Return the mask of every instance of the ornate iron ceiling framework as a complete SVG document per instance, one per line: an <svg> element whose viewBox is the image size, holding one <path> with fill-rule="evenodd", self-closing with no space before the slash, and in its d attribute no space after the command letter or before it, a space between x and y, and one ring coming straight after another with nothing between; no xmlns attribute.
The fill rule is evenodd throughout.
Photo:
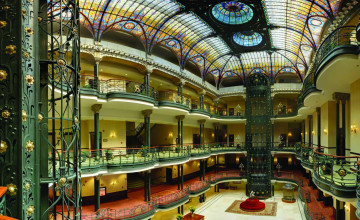
<svg viewBox="0 0 360 220"><path fill-rule="evenodd" d="M212 74L219 88L223 79L227 77L241 77L243 82L246 82L246 77L258 69L265 71L272 81L285 70L296 75L302 80L308 68L312 54L317 48L325 23L334 19L339 8L341 0L330 1L326 0L317 1L313 0L254 0L232 1L206 0L181 0L175 1L164 0L80 0L81 23L90 30L96 41L100 41L103 34L111 30L130 32L142 42L146 53L149 57L155 45L162 45L172 50L178 59L180 69L184 69L187 61L194 62L200 70L204 81L208 74Z"/></svg>

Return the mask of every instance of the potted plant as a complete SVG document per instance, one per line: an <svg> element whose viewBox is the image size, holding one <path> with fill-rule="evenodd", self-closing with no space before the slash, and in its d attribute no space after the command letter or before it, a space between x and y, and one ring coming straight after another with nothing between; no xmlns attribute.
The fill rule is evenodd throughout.
<svg viewBox="0 0 360 220"><path fill-rule="evenodd" d="M176 217L176 220L181 220L185 217L181 214L178 214L174 217Z"/></svg>
<svg viewBox="0 0 360 220"><path fill-rule="evenodd" d="M194 213L196 209L196 207L194 206L190 206L189 209L190 213L191 211L191 216L194 217Z"/></svg>
<svg viewBox="0 0 360 220"><path fill-rule="evenodd" d="M110 160L112 160L113 153L109 150L106 150L105 152L105 156L107 161Z"/></svg>
<svg viewBox="0 0 360 220"><path fill-rule="evenodd" d="M81 161L84 162L87 160L85 159L90 157L90 152L86 151L82 151L81 154Z"/></svg>
<svg viewBox="0 0 360 220"><path fill-rule="evenodd" d="M141 149L140 151L142 156L145 157L147 156L148 148L147 146L143 146L142 144Z"/></svg>

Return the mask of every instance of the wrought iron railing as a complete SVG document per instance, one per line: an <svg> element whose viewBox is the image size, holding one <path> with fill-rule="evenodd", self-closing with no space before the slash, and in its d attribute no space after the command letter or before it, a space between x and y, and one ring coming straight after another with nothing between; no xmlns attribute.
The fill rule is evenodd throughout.
<svg viewBox="0 0 360 220"><path fill-rule="evenodd" d="M357 181L357 177L358 163L360 159L360 156L339 156L318 152L319 148L314 149L314 175L323 180L331 184L344 187L356 187Z"/></svg>
<svg viewBox="0 0 360 220"><path fill-rule="evenodd" d="M165 102L163 101L170 102L171 102L183 105L189 108L191 108L191 99L185 96L178 95L176 92L172 91L158 91L158 101L161 102Z"/></svg>
<svg viewBox="0 0 360 220"><path fill-rule="evenodd" d="M122 93L130 93L142 95L151 97L155 99L157 99L157 94L154 89L153 87L137 82L127 80L123 79L115 79L101 80L97 79L93 76L89 75L81 75L81 88L84 89L88 89L97 91L97 92L105 94L117 92Z"/></svg>
<svg viewBox="0 0 360 220"><path fill-rule="evenodd" d="M337 48L345 46L352 46L357 47L358 43L356 37L356 26L343 26L336 29L330 34L326 38L319 47L316 53L314 62L314 66L317 68L320 66L322 61L327 57L329 53L333 51Z"/></svg>

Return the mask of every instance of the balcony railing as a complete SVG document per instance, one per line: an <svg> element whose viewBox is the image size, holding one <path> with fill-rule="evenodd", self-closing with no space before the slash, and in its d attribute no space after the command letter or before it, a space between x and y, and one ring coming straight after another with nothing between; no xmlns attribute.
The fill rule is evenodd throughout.
<svg viewBox="0 0 360 220"><path fill-rule="evenodd" d="M163 102L169 102L183 105L190 109L191 107L191 99L185 96L182 96L182 99L180 94L179 96L176 92L172 91L158 91L158 100L160 103Z"/></svg>
<svg viewBox="0 0 360 220"><path fill-rule="evenodd" d="M113 79L103 80L95 79L95 77L90 75L82 75L81 78L81 85L82 89L89 89L104 94L115 93L130 93L137 94L150 97L156 99L157 99L157 94L154 89L153 87L144 85L144 84L137 82L127 80L123 79Z"/></svg>
<svg viewBox="0 0 360 220"><path fill-rule="evenodd" d="M356 37L356 26L343 26L336 29L328 36L326 38L319 47L316 53L315 58L314 67L319 68L324 60L328 57L329 54L339 48L344 47L350 47L357 48L358 44Z"/></svg>

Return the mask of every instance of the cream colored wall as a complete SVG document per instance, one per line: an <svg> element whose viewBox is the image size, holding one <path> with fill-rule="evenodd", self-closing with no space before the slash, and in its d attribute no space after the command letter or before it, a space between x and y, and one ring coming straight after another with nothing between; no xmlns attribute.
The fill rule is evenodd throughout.
<svg viewBox="0 0 360 220"><path fill-rule="evenodd" d="M242 111L245 111L245 100L241 99L243 98L238 98L240 99L236 101L230 101L226 102L227 104L227 114L229 109L229 108L233 108L235 109L237 105L240 105Z"/></svg>
<svg viewBox="0 0 360 220"><path fill-rule="evenodd" d="M126 122L124 121L118 121L100 120L99 123L100 132L102 132L102 148L127 147L126 146ZM81 144L82 148L90 148L90 132L94 132L94 121L92 120L82 120L81 125L81 133L82 135L81 140Z"/></svg>
<svg viewBox="0 0 360 220"><path fill-rule="evenodd" d="M228 134L234 134L234 140L236 140L237 136L240 135L240 142L245 142L245 124L228 124Z"/></svg>
<svg viewBox="0 0 360 220"><path fill-rule="evenodd" d="M193 142L193 134L200 134L200 124L199 127L192 127L184 126L183 129L183 135L184 135L183 139L183 143L186 144L192 144ZM205 143L209 143L214 142L214 129L206 128L205 129ZM177 130L177 126L175 126L176 128Z"/></svg>
<svg viewBox="0 0 360 220"><path fill-rule="evenodd" d="M322 131L321 138L321 145L327 147L336 147L336 105L334 101L328 101L328 102L322 105L321 108L321 133ZM336 153L336 149L326 149L325 147L324 152L327 153L332 154ZM328 133L329 134L324 134L324 129L327 129Z"/></svg>
<svg viewBox="0 0 360 220"><path fill-rule="evenodd" d="M360 122L360 79L351 84L350 89L350 116L349 125L347 126L355 125L359 128ZM349 137L350 135L350 148L352 152L355 152L360 153L360 134L358 131L356 134L350 132Z"/></svg>
<svg viewBox="0 0 360 220"><path fill-rule="evenodd" d="M177 125L175 126L176 125L156 124L151 130L151 146L169 145L176 144L177 132Z"/></svg>
<svg viewBox="0 0 360 220"><path fill-rule="evenodd" d="M275 122L274 125L274 142L280 142L280 136L281 134L285 134L287 135L289 131L288 128L288 123L286 122Z"/></svg>
<svg viewBox="0 0 360 220"><path fill-rule="evenodd" d="M106 187L106 193L110 193L122 191L127 190L127 174L119 174L117 175L109 175L101 176L100 181L100 187ZM81 179L82 188L81 186L81 196L84 197L90 196L94 196L94 178L96 177L85 177Z"/></svg>

